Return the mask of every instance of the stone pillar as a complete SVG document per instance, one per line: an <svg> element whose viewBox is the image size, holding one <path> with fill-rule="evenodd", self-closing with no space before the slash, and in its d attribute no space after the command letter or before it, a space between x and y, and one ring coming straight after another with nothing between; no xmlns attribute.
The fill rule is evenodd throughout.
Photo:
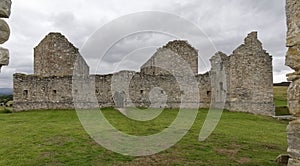
<svg viewBox="0 0 300 166"><path fill-rule="evenodd" d="M9 38L10 34L10 30L8 24L2 19L0 19L0 44L2 44L6 42ZM11 10L11 0L1 0L0 3L0 18L9 18ZM1 67L4 66L8 65L9 61L9 53L8 49L7 49L0 47L0 70L1 72Z"/></svg>
<svg viewBox="0 0 300 166"><path fill-rule="evenodd" d="M291 114L298 118L296 121L290 122L287 128L288 146L288 152L291 157L288 164L290 166L300 166L300 0L286 0L286 6L287 24L288 28L287 37L287 43L288 51L286 57L286 65L292 68L295 72L287 75L289 81L293 81L288 89L288 103L289 109Z"/></svg>

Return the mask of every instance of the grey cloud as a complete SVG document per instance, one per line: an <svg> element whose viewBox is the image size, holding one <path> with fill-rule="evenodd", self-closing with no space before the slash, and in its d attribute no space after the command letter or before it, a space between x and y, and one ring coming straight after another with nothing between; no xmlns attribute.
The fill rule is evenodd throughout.
<svg viewBox="0 0 300 166"><path fill-rule="evenodd" d="M109 41L105 38L118 38L118 32L123 32L136 26L145 27L149 25L155 25L154 29L161 29L173 33L181 33L181 38L186 39L196 48L199 49L199 57L203 58L203 62L199 62L201 72L206 72L209 68L209 64L208 59L218 50L222 51L229 55L236 47L242 43L246 35L251 31L255 30L259 31L259 38L263 43L265 48L274 58L274 80L285 80L284 76L286 72L290 72L289 68L284 66L286 22L285 22L284 1L280 0L202 0L204 1L195 0L183 1L175 0L129 1L124 3L119 0L106 1L92 0L88 2L83 0L74 1L72 0L53 0L33 1L15 0L11 17L8 21L12 31L10 40L4 46L10 49L11 53L11 61L9 66L3 68L0 77L0 86L3 87L11 86L12 72L18 72L33 73L33 48L49 31L57 31L61 32L77 47L82 48L86 44L90 45L88 53L84 48L79 50L92 68L91 72L95 71L99 61L98 51L109 47ZM115 69L119 70L126 69L133 69L137 70L139 66L153 54L155 47L146 49L137 49L149 46L161 46L167 43L168 40L174 38L163 37L159 35L152 35L148 33L147 35L134 35L123 39L111 50L103 60L99 68L99 72L104 73L112 72ZM166 19L149 15L140 20L137 25L135 20L125 20L128 22L122 22L113 29L106 29L104 34L98 37L105 40L88 41L91 34L104 25L117 18L123 15L148 10L165 11L179 16L196 25L213 42L208 44L205 35L199 37L198 30L192 27L187 27L184 23L174 26L171 17L166 22ZM211 44L215 46L216 50L207 47ZM129 52L129 55L124 58Z"/></svg>

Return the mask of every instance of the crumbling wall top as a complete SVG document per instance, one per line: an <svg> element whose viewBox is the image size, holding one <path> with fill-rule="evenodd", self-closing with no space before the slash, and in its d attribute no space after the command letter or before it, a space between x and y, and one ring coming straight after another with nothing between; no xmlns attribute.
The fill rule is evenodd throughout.
<svg viewBox="0 0 300 166"><path fill-rule="evenodd" d="M260 53L254 55L270 55L266 52L267 51L263 49L262 42L261 43L257 36L257 32L251 32L251 33L247 35L248 36L244 39L244 43L237 48L237 49L233 51L233 54L245 54L246 51L248 53L246 54L253 53Z"/></svg>

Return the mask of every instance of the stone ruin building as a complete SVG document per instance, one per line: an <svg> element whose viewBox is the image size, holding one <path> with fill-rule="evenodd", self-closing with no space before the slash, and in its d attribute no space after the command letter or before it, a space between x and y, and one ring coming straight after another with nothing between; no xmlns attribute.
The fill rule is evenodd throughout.
<svg viewBox="0 0 300 166"><path fill-rule="evenodd" d="M2 44L8 41L10 34L10 30L8 24L2 19L0 19L0 44ZM12 2L9 0L1 0L0 3L0 18L9 18L11 11L11 6ZM7 66L9 62L9 50L5 48L1 47L0 48L0 72L2 66Z"/></svg>
<svg viewBox="0 0 300 166"><path fill-rule="evenodd" d="M141 67L140 72L130 71L121 71L115 74L97 75L89 75L89 67L78 51L64 36L59 33L49 33L34 50L34 75L27 75L18 73L14 75L14 103L13 108L15 112L29 110L52 109L70 109L74 108L72 93L72 77L74 69L76 68L76 74L83 75L88 80L94 80L94 84L95 88L93 92L96 96L99 107L142 107L175 108L181 107L188 108L209 108L211 105L218 108L218 103L224 103L224 107L230 111L247 112L271 116L274 115L272 63L272 57L263 49L262 44L257 38L257 32L252 32L246 38L244 44L240 45L230 56L220 52L216 53L211 59L211 71L204 74L198 74L198 51L194 48L186 41L175 40L158 49L156 53ZM198 90L194 91L190 88L194 79ZM117 82L124 82L124 84L111 87ZM187 98L183 104L181 99L182 95ZM73 93L79 93L77 89L73 89ZM85 100L89 101L89 96L85 96ZM152 94L156 94L152 98L148 97Z"/></svg>
<svg viewBox="0 0 300 166"><path fill-rule="evenodd" d="M286 57L286 65L292 68L295 72L287 75L289 81L292 81L288 89L288 106L291 114L295 116L298 119L290 122L287 128L288 146L288 152L291 157L288 162L289 166L300 166L300 0L286 0L286 6L287 24L288 30L287 35L287 39L286 44L287 42L288 51Z"/></svg>

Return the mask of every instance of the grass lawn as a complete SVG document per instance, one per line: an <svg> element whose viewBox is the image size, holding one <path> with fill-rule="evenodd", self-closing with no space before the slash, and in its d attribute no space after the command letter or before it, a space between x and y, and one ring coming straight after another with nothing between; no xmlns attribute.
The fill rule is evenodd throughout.
<svg viewBox="0 0 300 166"><path fill-rule="evenodd" d="M286 86L275 86L273 87L274 95L274 101L276 106L287 106L287 91L288 87Z"/></svg>
<svg viewBox="0 0 300 166"><path fill-rule="evenodd" d="M276 108L276 115L288 115L289 113L289 111L287 105L287 91L288 87L286 86L275 86L273 87L274 95L274 101Z"/></svg>
<svg viewBox="0 0 300 166"><path fill-rule="evenodd" d="M281 121L266 117L243 113L238 113L224 112L222 116L221 120L213 134L205 142L199 142L198 137L201 127L208 111L204 109L199 111L196 121L185 137L174 146L167 150L151 156L141 157L136 157L124 156L107 150L96 143L89 136L82 127L74 110L62 111L33 111L18 113L0 113L0 134L1 138L0 145L0 165L277 165L272 161L280 154L286 153L287 146L286 135L286 131L287 121ZM139 122L128 119L114 109L107 109L103 111L108 120L117 128L124 132L136 135L148 135L159 132L165 128L173 121L177 114L177 110L165 110L158 117L153 120L145 122Z"/></svg>

